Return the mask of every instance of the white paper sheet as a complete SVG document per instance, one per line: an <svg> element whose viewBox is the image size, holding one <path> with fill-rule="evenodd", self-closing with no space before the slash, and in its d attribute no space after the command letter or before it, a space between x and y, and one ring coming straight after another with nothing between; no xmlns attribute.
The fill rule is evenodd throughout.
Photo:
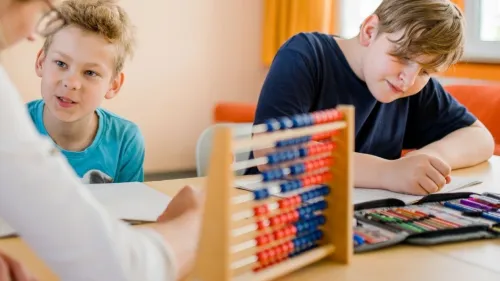
<svg viewBox="0 0 500 281"><path fill-rule="evenodd" d="M133 221L154 222L165 209L172 198L150 187L143 183L137 182L131 182L129 183L91 184L87 186L96 199L113 215L119 219Z"/></svg>
<svg viewBox="0 0 500 281"><path fill-rule="evenodd" d="M170 197L142 183L135 182L129 183L120 183L94 184L86 185L95 198L99 201L110 214L118 219L134 222L154 222L162 213L166 208L171 200ZM15 231L4 221L0 217L0 238L15 235Z"/></svg>

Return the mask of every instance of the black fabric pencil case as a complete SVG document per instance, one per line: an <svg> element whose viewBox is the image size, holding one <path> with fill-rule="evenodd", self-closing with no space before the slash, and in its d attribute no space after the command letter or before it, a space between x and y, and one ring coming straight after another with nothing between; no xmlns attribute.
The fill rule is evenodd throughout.
<svg viewBox="0 0 500 281"><path fill-rule="evenodd" d="M409 204L397 199L387 199L371 201L354 205L354 216L357 222L353 230L354 234L355 254L384 248L403 243L418 245L431 245L472 240L500 238L500 195L488 193L481 194L469 192L462 192L458 193L434 194L426 196L415 202Z"/></svg>

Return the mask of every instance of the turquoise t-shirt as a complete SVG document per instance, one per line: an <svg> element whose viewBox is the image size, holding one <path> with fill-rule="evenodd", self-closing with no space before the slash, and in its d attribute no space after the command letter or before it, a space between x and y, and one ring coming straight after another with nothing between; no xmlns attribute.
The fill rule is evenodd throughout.
<svg viewBox="0 0 500 281"><path fill-rule="evenodd" d="M111 112L99 107L96 111L99 121L97 133L91 145L82 151L67 151L56 145L66 157L69 163L84 183L95 184L93 183L126 182L142 182L144 179L143 165L145 153L144 139L137 125ZM27 104L28 109L32 119L38 131L43 135L50 137L47 132L43 122L43 118L44 100L35 100Z"/></svg>

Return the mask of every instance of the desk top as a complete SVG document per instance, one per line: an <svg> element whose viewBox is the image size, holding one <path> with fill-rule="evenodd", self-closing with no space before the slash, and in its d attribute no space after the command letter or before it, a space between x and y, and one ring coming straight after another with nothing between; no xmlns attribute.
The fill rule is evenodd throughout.
<svg viewBox="0 0 500 281"><path fill-rule="evenodd" d="M312 265L280 279L289 281L308 280L313 276L315 280L398 280L402 281L433 280L500 280L500 240L485 240L432 246L420 246L400 245L372 252L355 255L351 264L347 266L331 264L325 261ZM478 192L500 192L500 157L494 157L488 161L471 168L452 171L455 176L469 176L483 181L483 183L463 190L468 190ZM19 238L9 238L0 240L0 250L5 252L20 260L44 281L53 281L58 280L51 272ZM185 184L203 188L205 178L190 178L185 179L151 182L146 183L151 187L171 196L175 195Z"/></svg>

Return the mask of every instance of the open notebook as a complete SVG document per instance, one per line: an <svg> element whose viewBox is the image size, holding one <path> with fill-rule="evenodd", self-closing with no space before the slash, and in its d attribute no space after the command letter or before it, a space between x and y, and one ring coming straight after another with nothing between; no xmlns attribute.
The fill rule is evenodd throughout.
<svg viewBox="0 0 500 281"><path fill-rule="evenodd" d="M98 184L86 185L95 198L99 201L110 214L118 219L124 220L132 223L145 222L154 222L163 212L171 200L170 197L142 183L135 182L129 183L120 183ZM4 221L0 218L0 237L15 235L15 231Z"/></svg>
<svg viewBox="0 0 500 281"><path fill-rule="evenodd" d="M398 193L380 189L373 189L355 188L353 194L353 204L356 204L374 200L392 198L401 200L408 204L409 203L416 201L422 198L424 196L418 196ZM450 193L456 191L482 183L481 181L475 179L458 177L452 177L452 181L448 184L437 193ZM259 177L257 176L242 180L236 181L235 186L237 188L248 190L252 190L262 188Z"/></svg>

